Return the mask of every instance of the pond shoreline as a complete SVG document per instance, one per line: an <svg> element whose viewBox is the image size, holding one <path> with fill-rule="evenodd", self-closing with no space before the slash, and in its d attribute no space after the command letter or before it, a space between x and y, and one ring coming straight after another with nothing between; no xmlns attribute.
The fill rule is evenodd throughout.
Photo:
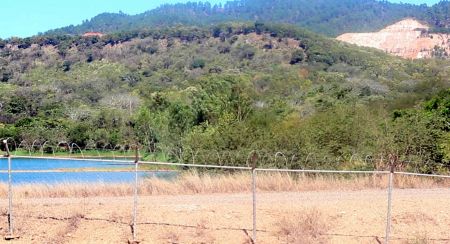
<svg viewBox="0 0 450 244"><path fill-rule="evenodd" d="M135 170L131 168L129 170L125 169L65 169L45 170L12 170L11 173L59 173L57 172L66 173L73 173L94 172L135 172ZM139 170L136 172L141 173L149 173L168 172L178 172L178 170L169 170L163 169L161 170ZM8 171L6 170L0 170L0 173L8 173Z"/></svg>
<svg viewBox="0 0 450 244"><path fill-rule="evenodd" d="M91 183L98 182L117 183L134 182L136 170L134 162L126 162L114 160L82 159L68 158L64 159L60 158L38 157L14 157L13 155L11 162L12 169L11 174L13 182L16 184L31 183L46 183L53 184L61 182L87 182ZM140 178L154 177L171 178L179 172L175 169L167 168L150 168L140 164L137 173ZM5 158L0 158L0 182L4 182L8 181L8 165Z"/></svg>

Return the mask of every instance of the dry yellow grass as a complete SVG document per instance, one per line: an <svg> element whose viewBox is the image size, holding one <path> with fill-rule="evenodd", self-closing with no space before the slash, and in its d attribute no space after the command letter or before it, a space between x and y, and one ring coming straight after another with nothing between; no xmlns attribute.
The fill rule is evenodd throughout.
<svg viewBox="0 0 450 244"><path fill-rule="evenodd" d="M304 213L290 213L288 216L287 214L283 216L276 222L276 226L278 226L278 230L276 234L281 242L288 244L290 243L295 244L322 243L327 243L328 239L324 234L328 233L330 227L330 223L323 214L316 209L313 209L302 212Z"/></svg>
<svg viewBox="0 0 450 244"><path fill-rule="evenodd" d="M383 189L387 187L388 175L348 175L312 174L268 173L258 172L257 181L257 190L263 192L279 192L288 191L299 192L308 191L341 190ZM251 177L249 172L232 173L224 174L208 174L191 171L182 174L176 178L171 180L156 178L143 179L139 184L139 195L168 195L191 194L232 193L249 192L251 189ZM24 198L42 198L46 197L57 198L61 197L128 196L133 194L133 184L89 183L62 183L57 185L34 184L18 185L13 187L15 197ZM425 188L450 187L450 179L436 179L425 177L404 176L396 175L394 183L396 188ZM7 197L7 186L4 184L0 184L0 197Z"/></svg>

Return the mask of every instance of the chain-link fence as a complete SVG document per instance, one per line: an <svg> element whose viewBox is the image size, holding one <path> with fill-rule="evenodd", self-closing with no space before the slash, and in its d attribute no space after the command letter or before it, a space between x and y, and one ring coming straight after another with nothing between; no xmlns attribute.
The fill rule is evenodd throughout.
<svg viewBox="0 0 450 244"><path fill-rule="evenodd" d="M94 159L53 157L8 155L0 161L1 218L5 224L1 230L6 239L17 239L26 243L57 242L93 242L116 243L120 242L165 243L276 243L422 243L427 241L439 243L450 243L450 176L381 171L300 170L255 167L259 159L251 153L247 155L247 166L225 166L227 161L222 159L216 164L198 164L196 159L186 163L145 162L129 153L122 153L123 156L110 159ZM271 159L277 168L289 163L289 158L280 153Z"/></svg>

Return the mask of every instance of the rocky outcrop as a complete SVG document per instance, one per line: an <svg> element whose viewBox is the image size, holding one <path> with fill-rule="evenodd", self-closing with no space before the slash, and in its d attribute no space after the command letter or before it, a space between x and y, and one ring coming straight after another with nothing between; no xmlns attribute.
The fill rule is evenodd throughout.
<svg viewBox="0 0 450 244"><path fill-rule="evenodd" d="M87 32L82 35L84 37L100 37L104 36L104 34L99 32Z"/></svg>
<svg viewBox="0 0 450 244"><path fill-rule="evenodd" d="M410 59L427 58L438 56L447 56L450 52L450 43L449 41L450 35L446 34L433 33L429 33L429 27L413 19L406 19L387 27L378 32L370 33L347 33L337 37L337 39L348 43L355 44L360 46L377 48L391 54Z"/></svg>

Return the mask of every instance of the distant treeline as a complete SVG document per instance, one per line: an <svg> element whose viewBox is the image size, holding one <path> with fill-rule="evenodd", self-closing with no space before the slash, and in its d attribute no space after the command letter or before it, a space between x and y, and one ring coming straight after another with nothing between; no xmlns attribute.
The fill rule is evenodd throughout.
<svg viewBox="0 0 450 244"><path fill-rule="evenodd" d="M188 25L207 26L228 21L252 21L287 23L306 28L312 31L331 36L335 36L348 32L362 32L375 31L404 18L411 17L424 21L437 30L447 30L450 26L450 5L449 1L443 1L430 7L426 5L416 5L400 3L391 3L387 1L367 0L242 0L236 0L221 4L212 5L207 2L189 2L184 4L164 5L156 9L135 15L104 13L85 21L81 25L65 27L47 32L46 34L81 34L92 31L111 33L137 29L182 25Z"/></svg>

